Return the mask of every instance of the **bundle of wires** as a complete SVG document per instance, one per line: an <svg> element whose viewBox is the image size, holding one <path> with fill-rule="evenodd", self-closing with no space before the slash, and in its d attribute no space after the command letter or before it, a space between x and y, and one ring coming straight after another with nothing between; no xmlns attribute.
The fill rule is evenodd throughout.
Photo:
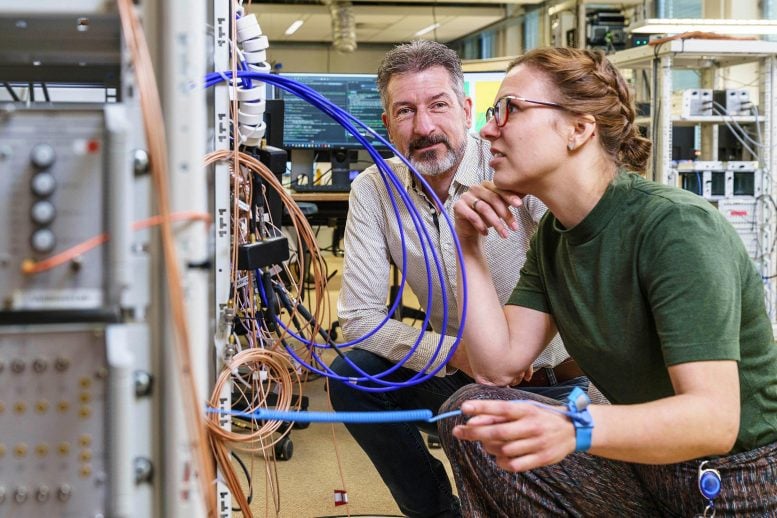
<svg viewBox="0 0 777 518"><path fill-rule="evenodd" d="M433 303L432 282L432 264L441 285L445 285L443 269L430 236L418 212L400 180L372 143L376 141L393 151L429 193L453 235L459 264L463 264L462 253L459 242L455 237L454 224L444 209L442 203L422 176L412 166L409 161L393 148L390 143L369 127L309 87L282 76L249 70L236 71L237 78L242 82L253 80L269 83L297 96L324 112L341 125L365 148L381 173L382 179L391 198L394 213L397 221L401 221L400 210L396 197L400 197L410 215L422 246L427 276L427 298L429 306ZM435 368L431 368L437 361L443 347L444 335L441 335L434 353L423 369L417 372L410 378L403 382L390 381L385 378L398 369L415 353L423 337L422 332L405 357L392 367L381 373L369 374L343 356L360 375L356 377L342 377L333 372L319 356L317 349L334 348L339 354L339 349L357 345L377 332L391 317L401 302L406 279L407 259L404 230L399 223L400 238L403 248L400 288L385 318L371 331L359 339L335 345L330 341L323 343L316 342L313 337L304 338L294 333L275 315L276 322L293 337L307 346L314 361L307 362L288 346L286 350L294 360L312 372L348 383L358 389L373 392L385 392L419 384L436 375L445 365L454 353L460 341L466 316L463 310L458 333L447 355ZM206 87L213 86L223 81L231 83L234 75L230 72L216 72L206 75ZM441 328L446 330L449 316L447 295L443 289L442 296L443 314ZM260 281L256 284L263 301L267 305L271 296ZM464 296L461 307L466 308L467 289L465 272L462 272L462 287ZM421 328L426 330L431 312L427 309Z"/></svg>

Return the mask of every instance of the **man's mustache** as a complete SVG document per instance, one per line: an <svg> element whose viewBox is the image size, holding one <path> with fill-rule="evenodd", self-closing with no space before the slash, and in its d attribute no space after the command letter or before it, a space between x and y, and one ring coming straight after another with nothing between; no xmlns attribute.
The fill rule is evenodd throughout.
<svg viewBox="0 0 777 518"><path fill-rule="evenodd" d="M437 144L442 143L446 145L450 150L450 145L448 139L443 135L437 135L439 136L422 137L412 141L409 146L409 152L411 155L414 151Z"/></svg>

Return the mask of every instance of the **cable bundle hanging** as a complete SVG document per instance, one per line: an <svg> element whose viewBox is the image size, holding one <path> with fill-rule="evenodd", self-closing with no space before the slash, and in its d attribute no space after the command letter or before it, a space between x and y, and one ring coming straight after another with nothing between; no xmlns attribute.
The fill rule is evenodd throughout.
<svg viewBox="0 0 777 518"><path fill-rule="evenodd" d="M408 210L423 247L427 277L428 301L432 304L431 271L429 252L441 284L445 284L442 268L428 232L400 180L372 144L375 140L394 151L431 195L435 204L455 237L454 225L438 198L425 180L402 155L396 152L389 142L363 123L313 90L297 82L281 76L249 71L237 71L235 77L253 79L273 84L305 100L331 117L353 135L365 148L378 168L385 186L391 197L395 218L400 218L396 195L400 197ZM454 352L460 340L466 315L462 313L462 321L453 345L444 360L435 368L427 371L437 359L443 344L442 335L434 352L426 367L404 382L393 382L383 379L403 365L404 361L414 354L422 339L422 332L404 359L383 373L372 375L349 362L361 375L354 378L344 378L333 373L317 354L316 348L342 348L356 345L373 334L388 321L400 303L406 280L407 262L406 254L403 252L400 288L388 314L378 326L365 336L347 343L339 344L315 342L312 338L306 339L294 333L278 319L278 323L294 338L304 343L309 349L319 367L305 361L289 348L287 350L294 360L313 372L346 382L362 390L380 392L387 391L418 384L434 376L443 368ZM231 82L233 74L229 72L210 73L206 78L206 86L212 86L223 81ZM448 319L448 302L444 290L442 296L443 311L442 326L446 326ZM463 275L463 288L465 300L461 302L466 308L466 275ZM431 312L427 311L421 328L426 328ZM458 241L454 240L460 263L462 253ZM405 235L400 225L400 238L405 249ZM259 286L259 291L266 303L267 292ZM363 382L370 382L379 386L364 386Z"/></svg>

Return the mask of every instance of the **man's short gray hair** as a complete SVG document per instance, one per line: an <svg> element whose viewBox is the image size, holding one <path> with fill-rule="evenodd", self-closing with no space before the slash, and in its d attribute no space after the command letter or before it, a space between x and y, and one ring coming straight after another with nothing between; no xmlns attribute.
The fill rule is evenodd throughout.
<svg viewBox="0 0 777 518"><path fill-rule="evenodd" d="M411 72L420 72L430 68L439 66L443 67L448 71L452 88L462 105L464 101L464 79L459 56L454 51L443 44L429 40L418 40L399 45L386 53L378 68L377 77L377 83L384 109L387 110L387 89L389 81L393 76Z"/></svg>

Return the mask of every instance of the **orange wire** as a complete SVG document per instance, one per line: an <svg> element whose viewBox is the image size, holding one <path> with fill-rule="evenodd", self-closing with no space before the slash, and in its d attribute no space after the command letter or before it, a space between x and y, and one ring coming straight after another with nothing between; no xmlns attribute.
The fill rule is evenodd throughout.
<svg viewBox="0 0 777 518"><path fill-rule="evenodd" d="M183 289L172 230L169 222L170 210L169 179L167 171L168 159L163 113L149 48L132 0L117 0L122 33L132 61L147 145L151 159L151 171L161 219L161 237L167 294L172 320L176 368L180 374L180 390L184 408L185 424L201 497L208 516L214 518L218 515L215 489L212 485L216 478L213 458L208 449L209 438L205 424L202 402L198 400L198 386L194 378L191 345L184 302L186 298Z"/></svg>
<svg viewBox="0 0 777 518"><path fill-rule="evenodd" d="M62 265L96 247L103 244L109 240L109 236L104 233L92 237L61 252L44 260L36 261L29 259L22 261L21 268L22 273L28 275L37 274L54 268ZM183 220L194 221L200 220L210 223L211 219L210 214L188 211L175 213L169 215L170 222ZM135 231L159 225L165 220L161 215L156 215L133 223L132 228Z"/></svg>

